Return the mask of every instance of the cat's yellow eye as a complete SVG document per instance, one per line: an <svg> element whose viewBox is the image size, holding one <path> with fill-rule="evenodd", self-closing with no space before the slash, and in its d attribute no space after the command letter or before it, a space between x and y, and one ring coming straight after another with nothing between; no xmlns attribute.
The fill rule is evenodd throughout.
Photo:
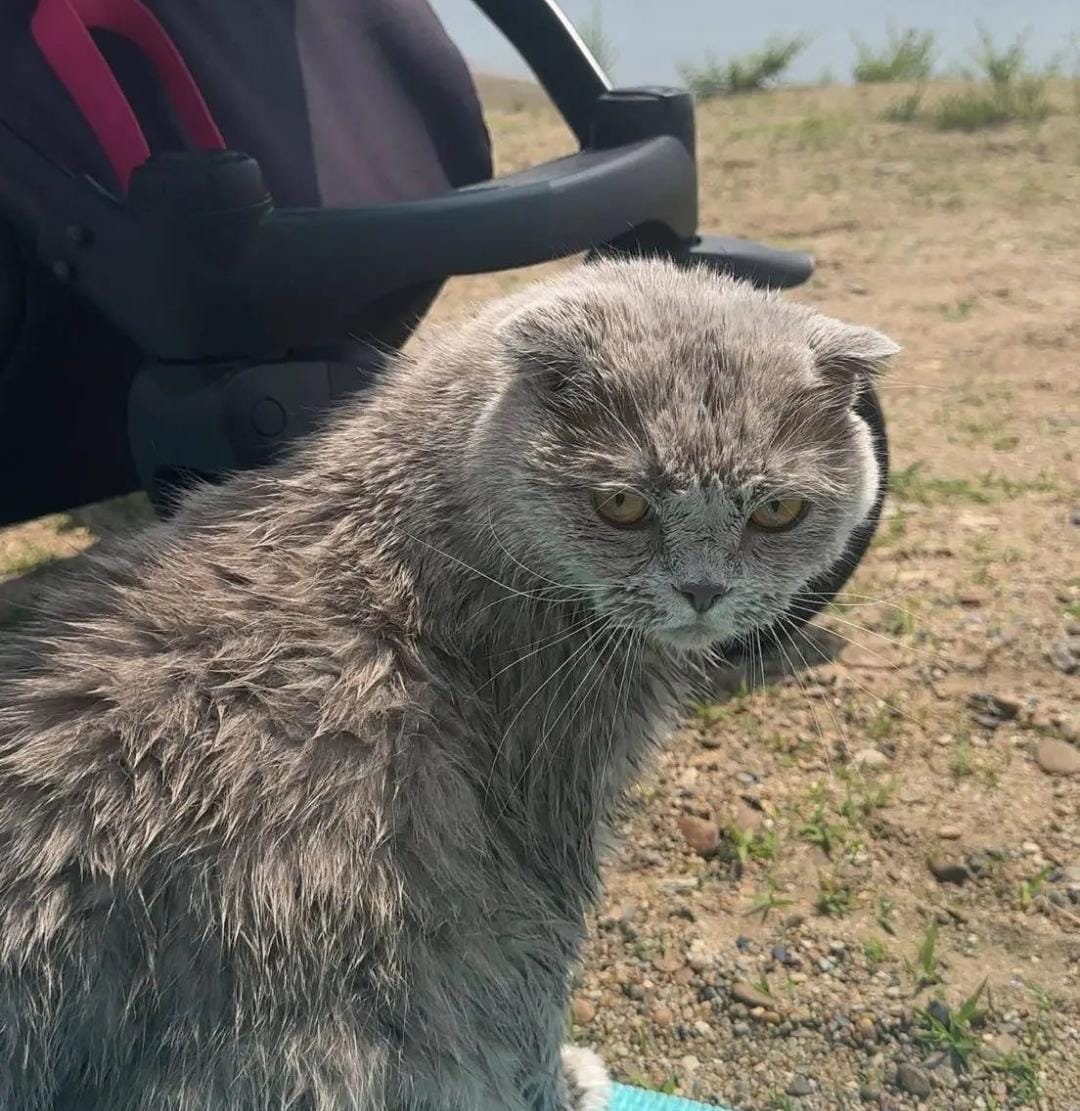
<svg viewBox="0 0 1080 1111"><path fill-rule="evenodd" d="M800 521L808 508L808 503L802 498L778 498L765 503L752 514L750 519L753 524L764 531L781 531L791 527Z"/></svg>
<svg viewBox="0 0 1080 1111"><path fill-rule="evenodd" d="M594 503L597 513L608 523L617 527L630 527L640 523L646 519L650 511L650 504L646 498L628 490L621 490L614 492L597 492L594 496Z"/></svg>

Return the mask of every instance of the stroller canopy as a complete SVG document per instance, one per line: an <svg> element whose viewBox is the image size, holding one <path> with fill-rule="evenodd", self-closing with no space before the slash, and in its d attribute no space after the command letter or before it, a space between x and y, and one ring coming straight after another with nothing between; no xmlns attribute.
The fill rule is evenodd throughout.
<svg viewBox="0 0 1080 1111"><path fill-rule="evenodd" d="M168 83L151 59L143 11L152 15L189 70L227 147L256 157L276 205L342 207L422 198L491 176L490 149L475 91L463 61L425 0L40 0L6 0L0 8L0 116L57 163L118 193L122 186L93 127L98 121L85 118L79 105L79 87L114 79L131 107L151 151L184 149L191 141L170 98ZM114 117L102 126L122 129Z"/></svg>

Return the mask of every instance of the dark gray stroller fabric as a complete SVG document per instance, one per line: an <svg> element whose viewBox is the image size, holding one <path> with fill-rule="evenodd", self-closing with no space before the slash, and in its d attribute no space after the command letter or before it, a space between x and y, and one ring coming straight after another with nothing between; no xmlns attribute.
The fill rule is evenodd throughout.
<svg viewBox="0 0 1080 1111"><path fill-rule="evenodd" d="M258 159L275 200L281 206L346 206L418 198L488 178L491 171L490 150L475 91L463 60L424 0L144 0L168 32L195 78L229 146ZM55 160L114 189L116 184L88 126L38 50L28 28L37 0L6 0L0 7L0 115ZM135 110L152 149L179 149L186 145L152 67L129 42L109 32L93 34Z"/></svg>

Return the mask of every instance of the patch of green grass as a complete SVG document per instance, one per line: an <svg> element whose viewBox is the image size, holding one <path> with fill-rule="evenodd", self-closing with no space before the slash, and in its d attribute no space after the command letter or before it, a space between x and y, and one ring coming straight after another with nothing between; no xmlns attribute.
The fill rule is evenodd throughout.
<svg viewBox="0 0 1080 1111"><path fill-rule="evenodd" d="M617 57L617 51L613 40L608 30L601 0L594 0L588 15L577 26L578 33L595 59L610 77L614 71Z"/></svg>
<svg viewBox="0 0 1080 1111"><path fill-rule="evenodd" d="M949 772L957 780L971 776L975 772L970 739L962 733L957 739L949 760Z"/></svg>
<svg viewBox="0 0 1080 1111"><path fill-rule="evenodd" d="M982 500L970 480L937 477L925 474L925 464L919 460L905 468L892 471L889 480L889 488L893 495L901 500L922 504L930 504L960 500Z"/></svg>
<svg viewBox="0 0 1080 1111"><path fill-rule="evenodd" d="M1008 123L1012 117L1008 109L998 104L993 97L974 90L948 94L936 105L932 116L935 126L942 130L955 130L971 132Z"/></svg>
<svg viewBox="0 0 1080 1111"><path fill-rule="evenodd" d="M856 83L887 83L926 80L931 75L936 45L935 32L911 27L901 29L890 23L886 28L887 40L884 46L875 48L854 35L857 56L852 75Z"/></svg>
<svg viewBox="0 0 1080 1111"><path fill-rule="evenodd" d="M906 534L910 514L901 506L892 506L890 514L884 518L882 525L879 529L874 541L881 546L890 546L900 542Z"/></svg>
<svg viewBox="0 0 1080 1111"><path fill-rule="evenodd" d="M944 319L951 322L959 322L969 319L975 307L975 300L968 298L964 298L954 304L943 305L939 308Z"/></svg>
<svg viewBox="0 0 1080 1111"><path fill-rule="evenodd" d="M765 888L757 894L746 911L745 916L761 914L763 924L772 911L782 909L791 905L793 901L782 896L780 888L775 877L771 873L765 877Z"/></svg>
<svg viewBox="0 0 1080 1111"><path fill-rule="evenodd" d="M863 951L868 961L872 964L876 965L881 963L887 958L887 948L883 940L875 937L871 937L864 942Z"/></svg>
<svg viewBox="0 0 1080 1111"><path fill-rule="evenodd" d="M1004 1076L1008 1094L1012 1100L1021 1103L1036 1103L1042 1095L1037 1059L1027 1050L1022 1048L1003 1056L1000 1060L990 1062L990 1068Z"/></svg>
<svg viewBox="0 0 1080 1111"><path fill-rule="evenodd" d="M895 906L894 901L887 897L880 897L875 910L875 919L884 931L891 936L896 936L896 928L894 920Z"/></svg>
<svg viewBox="0 0 1080 1111"><path fill-rule="evenodd" d="M992 499L996 495L1008 501L1033 493L1058 493L1061 485L1043 470L1035 479L1014 479L1007 475L990 471L981 476L979 480L980 488Z"/></svg>
<svg viewBox="0 0 1080 1111"><path fill-rule="evenodd" d="M958 427L971 443L979 443L991 436L998 435L1004 430L1005 418L1001 413L994 413L981 418L964 420L959 423Z"/></svg>
<svg viewBox="0 0 1080 1111"><path fill-rule="evenodd" d="M641 1073L631 1073L626 1076L627 1083L641 1089L669 1095L675 1094L679 1087L677 1075L673 1073L655 1074L651 1077ZM640 1022L635 1029L635 1038L640 1056L647 1060L655 1054L655 1047L652 1039L648 1034L645 1022ZM662 1079L657 1079L658 1074Z"/></svg>
<svg viewBox="0 0 1080 1111"><path fill-rule="evenodd" d="M1060 485L1053 477L1042 471L1036 478L1018 479L992 471L987 471L976 479L939 477L925 473L925 463L917 460L907 467L891 472L889 482L890 491L900 500L927 505L967 502L975 504L991 504L998 500L1010 500L1033 493L1056 493Z"/></svg>
<svg viewBox="0 0 1080 1111"><path fill-rule="evenodd" d="M779 855L780 847L780 841L779 832L774 828L764 830L753 839L750 846L750 854L755 859L763 861L775 861Z"/></svg>
<svg viewBox="0 0 1080 1111"><path fill-rule="evenodd" d="M847 135L850 128L849 121L840 117L831 115L811 115L800 119L793 129L793 136L800 149L823 150L833 146Z"/></svg>
<svg viewBox="0 0 1080 1111"><path fill-rule="evenodd" d="M1063 611L1064 616L1069 619L1076 621L1080 621L1080 600L1076 600L1065 604Z"/></svg>
<svg viewBox="0 0 1080 1111"><path fill-rule="evenodd" d="M853 779L849 781L846 795L839 809L840 814L853 826L863 825L877 810L883 809L889 804L896 785L892 780L885 783L869 784Z"/></svg>
<svg viewBox="0 0 1080 1111"><path fill-rule="evenodd" d="M844 839L842 827L830 820L824 803L818 802L810 817L800 829L800 834L804 840L821 848L827 857L832 857L837 849L843 845Z"/></svg>
<svg viewBox="0 0 1080 1111"><path fill-rule="evenodd" d="M814 908L821 914L831 917L842 917L854 910L855 896L852 887L833 873L819 873L818 892Z"/></svg>
<svg viewBox="0 0 1080 1111"><path fill-rule="evenodd" d="M935 983L939 978L939 964L936 952L936 948L939 932L937 922L932 922L928 928L917 952L917 966L921 977L925 983Z"/></svg>
<svg viewBox="0 0 1080 1111"><path fill-rule="evenodd" d="M884 631L895 637L914 637L919 631L918 621L912 608L895 607L890 613L884 624ZM910 602L909 606L914 606L915 602Z"/></svg>
<svg viewBox="0 0 1080 1111"><path fill-rule="evenodd" d="M732 822L725 830L727 840L735 857L741 866L745 866L751 859L762 861L774 861L779 851L779 835L775 829L766 830L756 833L741 828Z"/></svg>
<svg viewBox="0 0 1080 1111"><path fill-rule="evenodd" d="M866 733L871 739L876 741L884 739L890 736L894 730L896 723L896 717L887 706L880 706L866 723Z"/></svg>
<svg viewBox="0 0 1080 1111"><path fill-rule="evenodd" d="M21 575L54 562L57 557L55 553L40 545L33 543L26 543L19 545L6 554L0 554L0 577L15 576Z"/></svg>
<svg viewBox="0 0 1080 1111"><path fill-rule="evenodd" d="M792 1097L778 1092L770 1097L768 1105L769 1111L797 1111L797 1105Z"/></svg>
<svg viewBox="0 0 1080 1111"><path fill-rule="evenodd" d="M1017 898L1020 908L1025 911L1030 908L1038 894L1044 885L1046 880L1054 870L1052 866L1046 866L1034 875L1021 881L1018 889Z"/></svg>
<svg viewBox="0 0 1080 1111"><path fill-rule="evenodd" d="M919 116L922 105L923 90L919 88L891 102L882 110L881 117L885 122L902 123L909 123L915 121Z"/></svg>
<svg viewBox="0 0 1080 1111"><path fill-rule="evenodd" d="M1027 55L1027 34L1022 34L1006 47L999 48L986 28L979 26L980 44L976 59L978 83L971 88L947 95L936 105L932 115L933 124L940 129L972 132L1013 122L1033 126L1044 121L1050 110L1046 95L1046 85L1054 71L1052 67L1036 70L1030 66Z"/></svg>
<svg viewBox="0 0 1080 1111"><path fill-rule="evenodd" d="M980 1016L979 1001L986 987L985 979L977 990L955 1011L950 1011L947 1022L943 1022L926 1008L916 1011L916 1040L921 1043L949 1053L955 1068L964 1070L969 1066L971 1057L980 1042L972 1027Z"/></svg>
<svg viewBox="0 0 1080 1111"><path fill-rule="evenodd" d="M776 757L781 766L786 767L793 766L796 756L807 749L810 745L808 741L801 740L796 736L782 734L777 731L762 735L762 742Z"/></svg>
<svg viewBox="0 0 1080 1111"><path fill-rule="evenodd" d="M692 706L691 715L706 724L714 724L727 722L733 719L734 713L728 705L710 702L700 702Z"/></svg>
<svg viewBox="0 0 1080 1111"><path fill-rule="evenodd" d="M936 949L939 933L937 922L931 921L917 950L914 962L905 961L909 972L915 981L915 990L919 991L924 987L939 983L941 979L941 968Z"/></svg>
<svg viewBox="0 0 1080 1111"><path fill-rule="evenodd" d="M679 72L684 82L697 100L705 101L719 97L760 91L775 85L809 43L809 38L802 34L785 36L772 36L759 50L721 62L708 53L702 63L685 63L679 66Z"/></svg>

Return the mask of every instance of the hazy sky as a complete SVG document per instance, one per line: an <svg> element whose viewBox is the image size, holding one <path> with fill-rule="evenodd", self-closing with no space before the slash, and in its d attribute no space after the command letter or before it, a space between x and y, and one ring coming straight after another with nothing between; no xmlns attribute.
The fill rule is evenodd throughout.
<svg viewBox="0 0 1080 1111"><path fill-rule="evenodd" d="M806 31L815 38L790 70L794 80L815 80L828 68L837 80L847 80L854 56L852 31L871 41L883 40L887 21L938 31L941 64L966 64L976 40L975 22L980 19L1002 44L1030 28L1030 56L1041 64L1058 54L1069 55L1067 65L1074 65L1079 46L1070 44L1070 35L1080 34L1080 1L1071 0L909 0L905 3L885 0L718 0L602 0L606 28L616 48L615 79L622 84L675 81L679 61L698 59L709 49L721 58L756 47L772 32ZM522 63L469 0L433 0L433 4L475 69L506 74L523 73ZM562 8L574 21L590 13L594 0L564 0Z"/></svg>

